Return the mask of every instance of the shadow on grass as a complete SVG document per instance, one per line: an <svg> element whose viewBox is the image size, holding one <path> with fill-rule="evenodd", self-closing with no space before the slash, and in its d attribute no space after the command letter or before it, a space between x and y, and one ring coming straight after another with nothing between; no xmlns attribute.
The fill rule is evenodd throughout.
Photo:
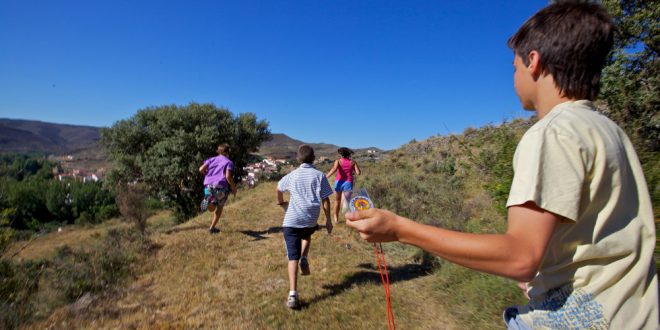
<svg viewBox="0 0 660 330"><path fill-rule="evenodd" d="M203 225L195 225L197 226L192 226L179 228L179 227L166 230L167 231L164 231L165 234L169 234L187 231L200 229L204 229L208 228L207 226Z"/></svg>
<svg viewBox="0 0 660 330"><path fill-rule="evenodd" d="M243 234L255 238L251 241L256 241L261 240L269 238L265 236L264 235L282 232L282 227L280 226L276 226L278 227L271 227L263 231L259 231L245 230L239 231Z"/></svg>
<svg viewBox="0 0 660 330"><path fill-rule="evenodd" d="M326 292L313 298L308 301L301 301L301 310L310 305L338 295L350 289L369 284L374 285L382 285L380 274L376 265L368 263L358 264L358 267L365 270L355 272L344 279L341 283L328 285L322 285ZM390 284L402 281L406 281L425 276L430 274L428 268L418 264L407 264L402 266L388 267Z"/></svg>

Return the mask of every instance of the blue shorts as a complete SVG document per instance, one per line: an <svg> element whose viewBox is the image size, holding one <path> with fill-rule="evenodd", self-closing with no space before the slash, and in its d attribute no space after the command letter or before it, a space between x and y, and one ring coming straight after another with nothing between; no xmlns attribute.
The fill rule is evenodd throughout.
<svg viewBox="0 0 660 330"><path fill-rule="evenodd" d="M348 181L338 180L340 181L335 181L334 187L334 191L337 192L339 192L352 191L353 185L352 187L352 182Z"/></svg>
<svg viewBox="0 0 660 330"><path fill-rule="evenodd" d="M283 227L283 232L288 260L300 260L302 253L302 240L310 240L312 235L317 229L319 225L307 228Z"/></svg>

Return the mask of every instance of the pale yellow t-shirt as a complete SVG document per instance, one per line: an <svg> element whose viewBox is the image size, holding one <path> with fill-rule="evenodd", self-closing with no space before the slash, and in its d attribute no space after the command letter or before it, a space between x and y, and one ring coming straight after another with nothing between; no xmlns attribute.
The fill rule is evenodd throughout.
<svg viewBox="0 0 660 330"><path fill-rule="evenodd" d="M528 285L530 304L519 309L522 319L533 328L566 329L658 329L658 287L653 256L656 239L654 217L645 179L637 156L629 139L619 127L606 117L596 112L591 101L581 100L559 104L525 133L516 150L513 163L515 174L506 207L532 202L540 207L564 218L556 227L536 276Z"/></svg>

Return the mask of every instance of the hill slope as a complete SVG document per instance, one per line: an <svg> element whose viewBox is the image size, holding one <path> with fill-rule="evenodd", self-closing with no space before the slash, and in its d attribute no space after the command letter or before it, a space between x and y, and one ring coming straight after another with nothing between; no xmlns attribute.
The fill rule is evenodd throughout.
<svg viewBox="0 0 660 330"><path fill-rule="evenodd" d="M240 190L238 198L231 197L220 222L221 234L211 236L207 230L211 214L205 213L184 224L171 228L161 228L150 235L161 248L153 257L144 258L144 271L132 282L118 292L94 297L93 302L81 310L68 307L59 309L46 320L30 326L34 328L172 328L291 329L384 329L387 325L384 295L372 245L362 241L340 222L331 236L320 230L314 235L310 255L312 275L299 278L299 291L304 306L300 311L291 311L284 304L288 289L285 255L281 231L282 211L273 202L274 183L265 183L252 190ZM425 273L411 257L410 250L401 250L398 244L384 244L392 285L392 303L397 325L402 329L459 329L442 304L443 300L433 288L438 283L434 277Z"/></svg>
<svg viewBox="0 0 660 330"><path fill-rule="evenodd" d="M70 153L85 149L88 149L96 146L100 138L100 128L96 127L48 123L39 121L12 119L0 119L0 152L42 152L58 154Z"/></svg>

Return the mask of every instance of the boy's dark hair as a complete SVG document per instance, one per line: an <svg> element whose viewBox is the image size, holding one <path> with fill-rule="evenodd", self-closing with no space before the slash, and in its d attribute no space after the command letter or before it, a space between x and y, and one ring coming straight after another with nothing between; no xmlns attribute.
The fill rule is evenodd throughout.
<svg viewBox="0 0 660 330"><path fill-rule="evenodd" d="M575 1L557 1L541 10L526 21L512 37L508 40L508 44L523 61L524 65L529 65L528 54L535 49L540 55L539 61L542 72L551 74L562 95L569 98L594 100L598 96L601 72L613 43L614 25L610 16L602 6L592 3L581 3Z"/></svg>
<svg viewBox="0 0 660 330"><path fill-rule="evenodd" d="M314 151L312 147L308 145L302 145L298 147L297 156L297 160L301 163L306 163L311 164L314 162L315 158Z"/></svg>
<svg viewBox="0 0 660 330"><path fill-rule="evenodd" d="M350 158L350 156L354 153L353 150L350 149L345 147L342 147L337 150L340 155L345 158Z"/></svg>
<svg viewBox="0 0 660 330"><path fill-rule="evenodd" d="M231 147L226 143L222 143L218 145L217 149L217 153L219 154L228 155L231 151Z"/></svg>

